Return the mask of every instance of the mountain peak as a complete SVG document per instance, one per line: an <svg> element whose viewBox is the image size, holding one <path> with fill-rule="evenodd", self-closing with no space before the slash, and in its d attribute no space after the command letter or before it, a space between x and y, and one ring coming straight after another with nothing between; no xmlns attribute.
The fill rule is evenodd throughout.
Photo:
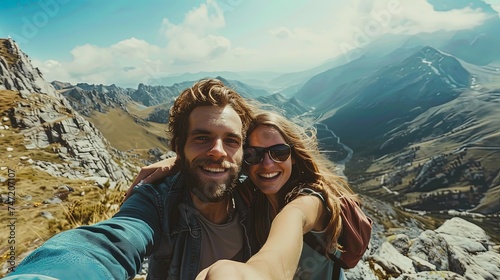
<svg viewBox="0 0 500 280"><path fill-rule="evenodd" d="M43 93L55 97L56 97L55 88L43 79L42 74L38 68L32 66L31 61L26 54L23 53L13 39L7 38L9 39L0 39L0 89L4 89L18 91L24 96L28 96L32 93Z"/></svg>
<svg viewBox="0 0 500 280"><path fill-rule="evenodd" d="M10 66L16 63L19 58L19 50L13 40L9 38L8 39L4 39L0 38L0 57L3 57L9 66Z"/></svg>
<svg viewBox="0 0 500 280"><path fill-rule="evenodd" d="M420 49L420 51L415 55L423 55L425 58L430 59L441 59L444 57L449 57L452 59L456 60L454 57L442 51L427 45L427 46L424 47Z"/></svg>
<svg viewBox="0 0 500 280"><path fill-rule="evenodd" d="M470 86L470 74L461 64L456 58L439 50L429 46L425 46L416 53L408 58L400 65L412 74L415 69L419 69L419 72L423 73L425 72L429 75L438 75L442 81L456 88L466 88Z"/></svg>

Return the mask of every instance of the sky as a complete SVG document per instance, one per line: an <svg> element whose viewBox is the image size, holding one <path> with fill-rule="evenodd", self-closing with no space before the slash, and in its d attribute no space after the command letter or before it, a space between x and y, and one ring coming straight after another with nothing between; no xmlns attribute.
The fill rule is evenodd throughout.
<svg viewBox="0 0 500 280"><path fill-rule="evenodd" d="M166 76L205 71L269 71L287 73L309 69L338 56L345 55L350 50L366 46L369 42L387 34L415 34L440 30L456 30L472 28L483 23L489 17L479 9L466 8L448 11L437 11L425 0L265 0L136 0L0 0L0 38L11 37L31 59L33 64L40 69L47 81L57 80L74 84L83 82L136 88L138 84ZM496 10L500 12L500 0L483 0Z"/></svg>

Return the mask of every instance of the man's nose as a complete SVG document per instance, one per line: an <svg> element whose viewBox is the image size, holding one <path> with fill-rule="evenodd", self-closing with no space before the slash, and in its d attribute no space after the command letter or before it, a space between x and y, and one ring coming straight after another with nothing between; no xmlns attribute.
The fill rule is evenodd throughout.
<svg viewBox="0 0 500 280"><path fill-rule="evenodd" d="M208 155L212 157L218 158L227 156L227 154L224 148L224 144L222 140L223 139L216 139L211 149L209 150Z"/></svg>

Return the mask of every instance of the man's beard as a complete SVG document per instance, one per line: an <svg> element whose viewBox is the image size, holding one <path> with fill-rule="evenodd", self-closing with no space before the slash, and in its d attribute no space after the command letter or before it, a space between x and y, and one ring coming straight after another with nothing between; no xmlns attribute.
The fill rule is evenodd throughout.
<svg viewBox="0 0 500 280"><path fill-rule="evenodd" d="M234 189L238 178L240 169L239 165L222 160L218 161L203 158L199 158L190 163L184 160L184 166L183 170L186 174L185 178L188 189L194 193L202 202L219 202L230 195ZM211 164L217 164L228 170L229 172L227 179L223 182L211 179L202 179L199 174L201 166L205 166Z"/></svg>

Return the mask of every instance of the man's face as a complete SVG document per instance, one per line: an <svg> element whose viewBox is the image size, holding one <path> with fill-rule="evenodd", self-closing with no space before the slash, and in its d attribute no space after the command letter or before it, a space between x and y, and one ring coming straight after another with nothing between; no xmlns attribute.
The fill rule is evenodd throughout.
<svg viewBox="0 0 500 280"><path fill-rule="evenodd" d="M242 148L242 123L240 117L232 107L228 106L223 108L210 106L201 106L194 109L189 116L189 122L187 138L184 148L184 169L186 173L187 182L190 189L201 201L208 202L219 202L232 191L235 185L241 165L243 153Z"/></svg>

